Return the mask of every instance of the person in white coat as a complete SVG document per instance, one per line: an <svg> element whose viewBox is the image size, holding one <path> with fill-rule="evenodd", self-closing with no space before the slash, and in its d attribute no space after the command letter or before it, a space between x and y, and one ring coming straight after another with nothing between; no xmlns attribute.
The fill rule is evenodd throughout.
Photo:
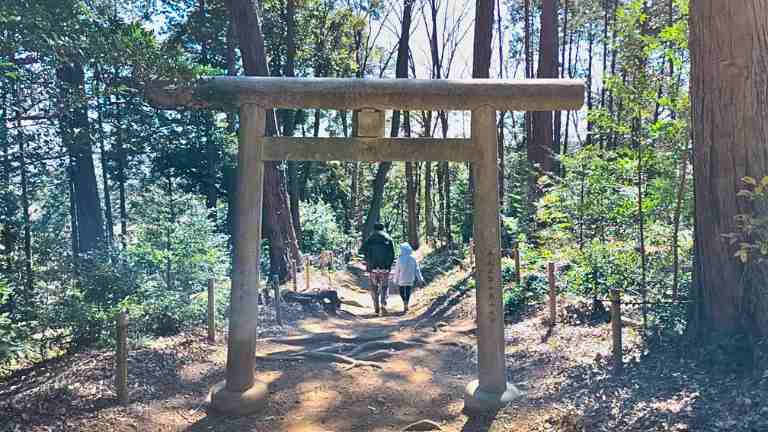
<svg viewBox="0 0 768 432"><path fill-rule="evenodd" d="M399 292L404 305L404 312L408 312L410 296L414 285L416 282L423 284L424 282L418 263L412 254L413 250L408 242L400 244L400 255L396 261L392 276L394 283L399 286Z"/></svg>

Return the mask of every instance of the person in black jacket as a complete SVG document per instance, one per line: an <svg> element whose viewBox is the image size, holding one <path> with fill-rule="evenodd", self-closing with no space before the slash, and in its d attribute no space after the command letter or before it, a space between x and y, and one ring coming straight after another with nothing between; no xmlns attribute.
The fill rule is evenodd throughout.
<svg viewBox="0 0 768 432"><path fill-rule="evenodd" d="M377 222L374 226L374 232L362 243L361 252L365 258L370 280L370 289L373 300L375 314L380 315L386 314L386 307L388 292L389 273L395 259L394 246L392 239L384 230L384 225Z"/></svg>

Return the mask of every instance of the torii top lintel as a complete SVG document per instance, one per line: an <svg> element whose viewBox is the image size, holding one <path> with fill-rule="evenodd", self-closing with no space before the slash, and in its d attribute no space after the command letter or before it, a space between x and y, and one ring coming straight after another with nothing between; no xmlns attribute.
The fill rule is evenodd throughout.
<svg viewBox="0 0 768 432"><path fill-rule="evenodd" d="M266 108L282 108L286 109L313 108L346 110L363 109L396 110L472 110L485 107L500 111L547 111L579 109L583 105L585 86L581 80L558 79L497 80L493 79L443 80L401 79L311 78L254 77L225 77L203 78L189 83L176 83L157 81L148 84L146 94L151 104L159 109L202 109L234 111L244 104L253 104Z"/></svg>

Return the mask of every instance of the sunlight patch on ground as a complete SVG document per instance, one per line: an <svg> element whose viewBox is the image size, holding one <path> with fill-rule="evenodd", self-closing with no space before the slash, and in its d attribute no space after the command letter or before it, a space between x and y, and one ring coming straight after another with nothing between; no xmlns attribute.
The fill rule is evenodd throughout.
<svg viewBox="0 0 768 432"><path fill-rule="evenodd" d="M340 396L339 392L318 386L302 393L300 397L298 406L294 410L293 414L298 417L302 417L304 414L311 413L320 413L324 412L330 407L338 403Z"/></svg>
<svg viewBox="0 0 768 432"><path fill-rule="evenodd" d="M299 421L293 421L283 424L282 430L286 432L330 432L330 430L323 426L319 425L314 422L306 420L301 420Z"/></svg>
<svg viewBox="0 0 768 432"><path fill-rule="evenodd" d="M415 384L423 384L431 381L433 376L432 372L423 368L418 368L410 374L409 374L407 378L410 383Z"/></svg>
<svg viewBox="0 0 768 432"><path fill-rule="evenodd" d="M265 371L263 372L257 372L255 375L255 379L264 383L270 384L276 381L283 376L283 371Z"/></svg>

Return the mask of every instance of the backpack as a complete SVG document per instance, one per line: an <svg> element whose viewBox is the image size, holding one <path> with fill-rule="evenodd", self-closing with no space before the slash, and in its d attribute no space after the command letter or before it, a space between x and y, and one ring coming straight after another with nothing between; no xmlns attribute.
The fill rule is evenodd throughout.
<svg viewBox="0 0 768 432"><path fill-rule="evenodd" d="M394 260L394 248L392 240L384 234L380 233L374 233L367 240L364 248L364 252L369 270L374 269L390 269Z"/></svg>

